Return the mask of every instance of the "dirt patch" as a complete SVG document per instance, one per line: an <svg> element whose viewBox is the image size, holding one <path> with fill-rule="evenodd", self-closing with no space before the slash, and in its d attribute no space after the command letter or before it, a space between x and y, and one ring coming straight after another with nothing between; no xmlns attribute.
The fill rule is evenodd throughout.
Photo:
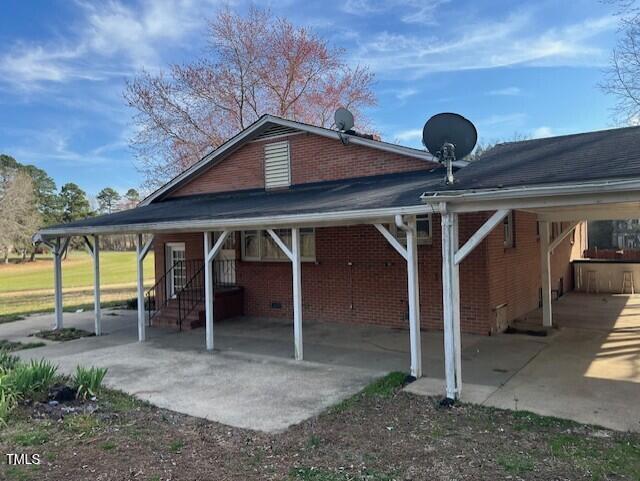
<svg viewBox="0 0 640 481"><path fill-rule="evenodd" d="M0 351L10 351L10 352L27 349L35 348L44 346L46 344L42 342L31 342L25 343L17 341L11 341L3 339L0 339Z"/></svg>
<svg viewBox="0 0 640 481"><path fill-rule="evenodd" d="M0 449L6 452L39 453L44 461L39 466L19 467L0 466L6 479L75 480L285 480L301 481L464 480L523 479L532 480L567 479L637 479L640 475L640 436L615 432L521 412L503 411L467 405L444 409L434 400L391 390L380 385L367 393L279 434L267 434L234 428L152 407L119 393L107 392L100 396L90 411L70 412L57 419L28 407L21 407L14 422L0 432Z"/></svg>

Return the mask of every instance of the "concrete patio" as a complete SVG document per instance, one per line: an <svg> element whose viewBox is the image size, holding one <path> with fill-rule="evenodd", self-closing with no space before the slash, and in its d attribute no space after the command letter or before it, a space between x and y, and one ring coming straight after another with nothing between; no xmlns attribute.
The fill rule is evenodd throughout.
<svg viewBox="0 0 640 481"><path fill-rule="evenodd" d="M55 344L19 353L24 357L47 357L58 363L63 371L70 372L79 364L108 367L107 384L163 407L235 426L268 431L278 431L312 416L358 391L373 379L393 370L408 371L409 353L408 331L374 327L304 321L305 362L293 361L293 335L290 321L243 318L216 323L216 351L213 355L205 350L204 329L181 332L152 328L148 329L148 342L137 343L135 311L105 311L102 336ZM524 409L622 430L640 431L640 345L640 296L593 296L570 294L554 304L556 319L561 328L548 337L503 334L491 337L463 336L463 401L510 409ZM442 333L424 332L422 336L424 377L406 388L416 394L440 396L444 393ZM24 341L31 332L51 327L54 315L40 315L17 322L0 325L0 338ZM92 312L65 314L65 325L92 330ZM529 320L538 323L535 315Z"/></svg>

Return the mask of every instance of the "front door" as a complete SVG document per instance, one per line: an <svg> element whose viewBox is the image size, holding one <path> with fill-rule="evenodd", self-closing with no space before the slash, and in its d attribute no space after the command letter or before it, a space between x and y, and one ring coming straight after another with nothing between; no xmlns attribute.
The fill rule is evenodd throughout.
<svg viewBox="0 0 640 481"><path fill-rule="evenodd" d="M184 287L187 281L186 276L185 249L185 243L166 243L166 250L167 270L171 272L168 277L168 290L170 298L174 298L179 291Z"/></svg>

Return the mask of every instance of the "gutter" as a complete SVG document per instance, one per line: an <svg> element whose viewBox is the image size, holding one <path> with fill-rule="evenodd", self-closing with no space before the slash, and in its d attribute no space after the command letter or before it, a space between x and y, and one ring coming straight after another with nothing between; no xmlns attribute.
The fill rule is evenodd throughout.
<svg viewBox="0 0 640 481"><path fill-rule="evenodd" d="M562 184L538 186L525 186L501 189L470 190L435 192L424 192L419 198L424 202L430 204L445 202L466 202L532 198L549 196L609 193L631 191L640 191L640 179L628 180L586 182L571 184Z"/></svg>
<svg viewBox="0 0 640 481"><path fill-rule="evenodd" d="M197 232L213 230L248 230L262 228L288 227L308 224L310 226L336 225L374 223L382 219L387 220L398 215L418 215L430 212L429 207L423 204L411 206L336 212L331 212L263 217L224 219L189 220L166 222L128 224L104 226L64 227L39 230L33 237L33 242L44 242L49 238L95 234L141 233L154 232Z"/></svg>

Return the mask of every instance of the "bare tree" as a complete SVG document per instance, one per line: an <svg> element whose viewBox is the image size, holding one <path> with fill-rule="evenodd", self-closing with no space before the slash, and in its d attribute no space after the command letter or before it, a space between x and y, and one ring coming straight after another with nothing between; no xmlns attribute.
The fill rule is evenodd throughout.
<svg viewBox="0 0 640 481"><path fill-rule="evenodd" d="M343 50L335 49L311 30L293 25L286 19L273 17L270 12L252 7L245 17L235 14L228 9L223 10L208 24L206 57L185 65L173 65L165 72L154 74L143 72L126 86L124 95L129 105L135 109L134 121L138 128L132 144L148 187L156 187L186 168L236 133L267 113L316 125L329 126L335 109L342 105L354 111L363 123L362 109L375 104L375 97L372 91L373 76L367 68L347 66Z"/></svg>
<svg viewBox="0 0 640 481"><path fill-rule="evenodd" d="M15 249L25 259L31 243L31 237L41 224L42 220L36 208L36 199L32 180L27 173L14 169L1 169L0 174L0 248L4 254L4 262L8 263L10 252Z"/></svg>
<svg viewBox="0 0 640 481"><path fill-rule="evenodd" d="M612 52L609 65L605 71L605 77L600 86L602 90L616 97L615 116L617 121L626 124L635 125L640 123L640 10L635 0L609 0L605 2L616 6L615 14L619 17L620 24L617 43Z"/></svg>

